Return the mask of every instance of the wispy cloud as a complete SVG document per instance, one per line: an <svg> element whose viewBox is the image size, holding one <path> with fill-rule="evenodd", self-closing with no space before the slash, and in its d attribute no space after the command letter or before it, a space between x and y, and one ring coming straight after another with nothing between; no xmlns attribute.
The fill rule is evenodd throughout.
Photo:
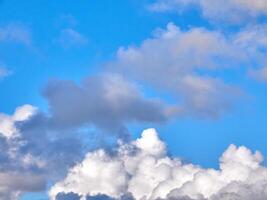
<svg viewBox="0 0 267 200"><path fill-rule="evenodd" d="M0 79L1 79L8 76L12 74L12 71L9 70L4 66L0 64Z"/></svg>
<svg viewBox="0 0 267 200"><path fill-rule="evenodd" d="M264 0L215 0L217 1L209 0L156 0L148 7L150 11L159 12L178 11L180 12L191 7L196 7L201 9L203 16L213 21L223 21L229 24L233 23L234 24L246 23L251 20L254 20L261 16L267 16L267 2Z"/></svg>
<svg viewBox="0 0 267 200"><path fill-rule="evenodd" d="M263 67L263 68L255 70L250 70L249 72L249 76L250 76L255 79L261 82L266 83L267 83L267 67Z"/></svg>
<svg viewBox="0 0 267 200"><path fill-rule="evenodd" d="M0 42L11 42L23 44L28 46L32 44L32 38L31 33L28 27L24 26L23 24L17 23L11 23L7 25L0 27Z"/></svg>
<svg viewBox="0 0 267 200"><path fill-rule="evenodd" d="M64 48L77 47L85 45L88 43L88 39L86 37L76 30L72 28L67 28L62 30L58 39L57 40Z"/></svg>

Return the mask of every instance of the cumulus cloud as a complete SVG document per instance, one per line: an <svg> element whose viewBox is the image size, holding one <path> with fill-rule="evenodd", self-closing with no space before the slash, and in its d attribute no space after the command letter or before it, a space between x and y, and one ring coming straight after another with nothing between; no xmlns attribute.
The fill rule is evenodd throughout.
<svg viewBox="0 0 267 200"><path fill-rule="evenodd" d="M66 169L72 166L78 160L81 153L81 143L77 138L67 137L56 137L56 135L48 135L51 131L46 115L37 110L37 108L30 105L23 105L25 106L18 107L12 115L0 114L0 163L0 199L7 200L16 200L20 198L23 193L30 192L45 191L47 180L52 181L55 179L60 178L65 173Z"/></svg>
<svg viewBox="0 0 267 200"><path fill-rule="evenodd" d="M36 108L30 105L24 105L16 109L13 115L0 114L0 141L1 145L0 152L0 158L1 162L0 169L0 198L4 200L17 199L24 192L33 192L43 190L45 187L45 180L42 174L35 173L31 168L41 168L45 166L45 162L29 153L24 155L19 149L25 144L25 140L22 139L22 135L21 131L17 125L24 123L36 114L37 110Z"/></svg>
<svg viewBox="0 0 267 200"><path fill-rule="evenodd" d="M73 130L68 134L64 134L61 132L68 132L65 130L53 128L51 126L49 117L45 114L40 111L29 120L21 124L18 124L17 127L20 133L20 137L15 140L11 140L9 147L13 153L12 159L20 162L19 166L24 169L35 172L43 176L51 181L60 177L64 174L66 169L73 165L80 158L82 151L82 140L77 134L78 132ZM10 144L15 145L15 148L10 145ZM12 164L9 160L9 165Z"/></svg>
<svg viewBox="0 0 267 200"><path fill-rule="evenodd" d="M44 189L46 184L42 176L32 174L28 173L24 173L18 172L19 173L9 172L0 172L0 195L1 199L6 200L14 199L14 200L18 198L21 193L26 192L34 192L39 191Z"/></svg>
<svg viewBox="0 0 267 200"><path fill-rule="evenodd" d="M219 0L215 1L211 0L157 0L148 7L152 11L159 12L174 11L178 11L180 12L191 7L196 7L200 9L204 17L213 20L226 21L232 23L243 23L248 21L246 20L254 20L261 16L267 16L267 2L264 0Z"/></svg>
<svg viewBox="0 0 267 200"><path fill-rule="evenodd" d="M220 159L220 169L206 169L196 165L190 164L185 164L178 158L169 157L167 154L166 144L159 139L157 132L153 129L148 129L143 132L141 137L136 140L129 143L120 143L115 155L107 152L101 149L88 153L83 161L70 169L65 179L57 183L50 189L49 193L52 200L58 199L57 194L76 194L77 198L83 200L90 196L102 195L107 196L111 199L121 199L123 195L131 194L134 199L168 199L191 200L225 200L233 199L237 200L250 199L255 199L259 200L267 198L266 188L267 178L267 169L261 165L263 157L259 151L253 152L243 146L239 147L232 145L224 152Z"/></svg>
<svg viewBox="0 0 267 200"><path fill-rule="evenodd" d="M7 138L11 138L19 135L19 133L17 129L15 124L18 122L24 121L28 119L33 115L35 114L36 110L36 108L30 105L23 105L25 106L18 107L14 113L14 114L10 116L2 113L0 113L0 134L5 137Z"/></svg>
<svg viewBox="0 0 267 200"><path fill-rule="evenodd" d="M110 74L105 75L93 76L87 78L79 85L71 81L58 81L60 80L51 81L44 90L44 95L48 101L52 117L51 121L55 126L68 127L78 127L82 125L90 125L101 129L115 132L124 127L125 123L134 122L139 122L143 123L148 122L164 122L176 110L156 99L149 99L145 98L136 85L129 82L120 75Z"/></svg>
<svg viewBox="0 0 267 200"><path fill-rule="evenodd" d="M208 72L212 72L229 68L233 68L239 65L239 61L244 57L243 52L234 44L232 40L228 39L218 32L209 30L202 28L193 28L187 31L183 31L172 23L169 23L166 30L158 29L153 38L145 40L140 46L136 47L132 46L127 48L120 48L117 53L117 59L109 64L110 69L122 73L131 78L150 85L158 90L169 93L176 101L180 110L186 114L191 114L196 116L215 117L220 116L224 111L229 110L238 95L238 91L235 87L228 84L218 77L208 75Z"/></svg>
<svg viewBox="0 0 267 200"><path fill-rule="evenodd" d="M251 66L259 68L267 65L266 57L263 52L266 47L265 31L263 27L248 27L235 34L225 35L217 31L213 31L202 28L192 28L188 30L182 30L173 23L169 23L166 29L157 29L153 37L142 42L141 46L132 46L119 49L115 59L107 64L106 74L88 77L79 84L72 81L53 80L47 85L44 91L44 95L48 101L54 125L64 127L77 127L81 125L90 125L113 132L123 128L128 122L163 122L175 116L191 116L205 118L216 118L233 108L236 101L242 94L242 90L225 81L221 77L216 75L218 71L230 70L241 66ZM138 84L151 87L157 98L148 98L143 95ZM172 105L168 105L162 98L162 92L171 98Z"/></svg>
<svg viewBox="0 0 267 200"><path fill-rule="evenodd" d="M84 160L80 163L82 142L78 135L71 137L61 132L76 132L75 128L80 128L88 125L98 129L113 133L123 129L129 123L157 123L164 122L177 115L187 115L211 117L216 117L231 109L240 90L214 75L216 71L231 69L235 66L246 65L255 65L258 70L253 70L250 75L264 82L266 55L266 32L263 27L249 27L228 37L217 31L211 31L204 28L194 28L184 31L170 22L166 30L158 29L155 33L154 37L146 40L138 47L119 48L115 61L108 64L110 70L104 74L88 77L78 84L73 81L57 80L50 81L43 92L49 106L49 114L38 112L35 107L28 105L17 108L13 115L0 114L0 177L4 180L0 188L0 198L5 199L17 199L22 192L44 190L46 179L53 181L64 174L65 170L70 167L67 177L53 186L50 191L51 198L59 200L78 199L86 200L161 199L190 200L251 199L261 200L266 198L266 168L261 165L263 158L259 152L253 153L248 148L231 145L222 156L220 160L220 169L207 169L191 164L185 164L178 158L172 158L167 155L166 144L159 139L155 130L151 129L144 131L141 138L129 143L119 142L118 148L115 155L102 149L88 153ZM141 84L147 84L158 94L158 98L145 96L142 92ZM160 99L162 92L170 96L175 103L171 105ZM7 34L2 39L13 38ZM5 181L6 177L11 177L9 182Z"/></svg>

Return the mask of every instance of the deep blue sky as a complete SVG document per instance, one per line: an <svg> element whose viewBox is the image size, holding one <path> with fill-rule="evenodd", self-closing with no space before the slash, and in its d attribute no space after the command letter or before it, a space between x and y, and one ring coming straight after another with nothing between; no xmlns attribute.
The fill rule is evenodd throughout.
<svg viewBox="0 0 267 200"><path fill-rule="evenodd" d="M47 111L47 102L42 95L42 90L48 81L52 79L66 79L78 82L85 77L101 72L106 62L113 60L119 47L138 46L145 40L152 37L154 30L158 28L165 28L168 22L172 22L183 30L187 30L193 27L204 27L211 30L219 29L225 32L236 31L236 27L218 27L202 17L197 9L182 14L172 13L157 13L149 12L146 8L150 1L122 0L81 0L77 1L65 0L50 1L46 0L29 0L25 1L11 0L2 0L0 4L0 27L14 26L19 27L26 31L30 39L29 43L18 41L12 41L0 40L0 62L12 73L0 80L0 113L12 114L16 107L25 104L31 104L43 111ZM222 152L231 144L244 145L254 150L260 150L263 155L267 155L265 123L267 119L267 92L267 86L249 78L242 67L238 67L232 70L219 71L221 77L228 82L236 84L246 92L238 101L232 110L224 114L218 118L206 119L191 116L179 117L163 124L137 124L128 126L133 137L137 137L143 129L152 126L156 127L163 138L169 146L170 154L179 156L188 161L207 167L217 167L218 159ZM60 42L60 35L64 29L71 29L77 31L84 39L65 45ZM28 197L22 199L38 199L38 197ZM68 39L62 42L69 43Z"/></svg>

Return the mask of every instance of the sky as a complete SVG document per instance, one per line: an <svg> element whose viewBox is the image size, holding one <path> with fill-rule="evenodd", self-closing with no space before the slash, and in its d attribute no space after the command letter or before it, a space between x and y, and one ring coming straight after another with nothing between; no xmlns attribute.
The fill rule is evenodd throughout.
<svg viewBox="0 0 267 200"><path fill-rule="evenodd" d="M265 123L267 110L267 2L263 0L66 0L30 0L26 1L10 0L0 0L0 187L0 199L7 200L142 200L168 199L183 200L261 200L267 198L267 170L264 155L267 155Z"/></svg>

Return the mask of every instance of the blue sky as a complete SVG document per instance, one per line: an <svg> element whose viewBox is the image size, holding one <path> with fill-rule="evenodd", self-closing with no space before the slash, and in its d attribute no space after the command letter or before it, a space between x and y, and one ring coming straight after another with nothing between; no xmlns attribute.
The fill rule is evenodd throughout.
<svg viewBox="0 0 267 200"><path fill-rule="evenodd" d="M68 168L82 159L86 150L104 146L120 137L122 133L117 133L120 127L127 129L132 140L139 137L143 129L154 127L168 146L168 151L170 155L179 157L188 162L208 168L219 168L218 160L220 156L230 144L243 145L252 150L259 150L263 155L267 155L265 126L267 109L266 105L267 61L265 57L267 46L267 28L266 23L267 5L263 4L252 6L248 0L242 6L231 0L229 4L222 8L220 2L211 9L206 0L193 1L171 0L148 1L124 0L84 0L74 1L66 0L50 1L44 0L32 1L1 0L0 5L0 112L10 117L19 106L29 104L39 109L36 120L29 120L22 125L20 133L23 137L25 129L25 140L33 141L43 131L38 132L38 125L48 136L48 141L55 138L59 140L74 139L83 143L83 153L78 153L68 162L62 161L64 167ZM24 200L37 199L48 199L47 192L56 181L50 175L46 180L46 189L23 190L19 198ZM21 151L18 155L31 154L45 160L42 149L35 150L35 142ZM122 109L113 108L109 101L101 102L104 93L116 94L115 100L121 103ZM44 124L36 125L35 132L29 134L29 128L40 119L49 120L50 125ZM33 166L28 169L22 168L34 174L51 172ZM68 145L62 144L62 151L69 152ZM4 123L0 116L0 134ZM59 177L66 175L67 168ZM6 135L3 128L2 133L4 140ZM9 165L4 163L0 170ZM12 119L15 127L18 122ZM223 17L222 11L229 17Z"/></svg>

